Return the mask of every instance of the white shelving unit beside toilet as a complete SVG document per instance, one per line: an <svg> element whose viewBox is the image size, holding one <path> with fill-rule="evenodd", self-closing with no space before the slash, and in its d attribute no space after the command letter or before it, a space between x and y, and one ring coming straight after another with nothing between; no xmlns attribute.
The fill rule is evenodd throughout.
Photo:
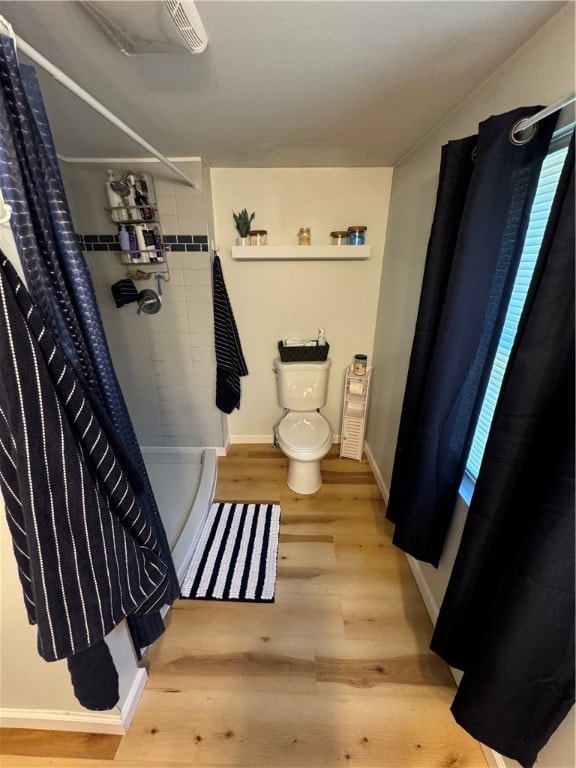
<svg viewBox="0 0 576 768"><path fill-rule="evenodd" d="M340 450L340 457L362 460L367 411L372 373L372 366L368 366L364 375L355 374L352 364L346 371L342 416L342 424Z"/></svg>

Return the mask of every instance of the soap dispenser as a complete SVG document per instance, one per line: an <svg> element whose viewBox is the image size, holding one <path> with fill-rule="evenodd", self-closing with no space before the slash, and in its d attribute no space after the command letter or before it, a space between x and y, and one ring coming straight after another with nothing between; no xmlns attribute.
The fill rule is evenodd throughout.
<svg viewBox="0 0 576 768"><path fill-rule="evenodd" d="M320 346L326 346L327 341L326 343L325 330L321 328L318 330L317 345Z"/></svg>

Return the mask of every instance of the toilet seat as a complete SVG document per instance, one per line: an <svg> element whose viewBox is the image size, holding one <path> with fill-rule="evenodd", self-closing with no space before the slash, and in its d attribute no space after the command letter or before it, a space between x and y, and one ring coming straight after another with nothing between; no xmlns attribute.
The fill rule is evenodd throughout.
<svg viewBox="0 0 576 768"><path fill-rule="evenodd" d="M307 412L299 412L291 411L283 418L278 427L278 436L285 448L297 454L306 454L319 449L324 446L327 442L331 442L331 431L329 423L321 414L315 411Z"/></svg>

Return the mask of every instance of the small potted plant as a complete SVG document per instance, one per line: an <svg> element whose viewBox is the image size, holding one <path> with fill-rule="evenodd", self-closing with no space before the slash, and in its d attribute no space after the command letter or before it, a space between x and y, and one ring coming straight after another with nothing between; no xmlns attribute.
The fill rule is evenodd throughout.
<svg viewBox="0 0 576 768"><path fill-rule="evenodd" d="M239 238L237 238L237 245L249 245L249 239L250 225L256 213L248 214L246 207L237 214L233 212L236 228L239 234Z"/></svg>

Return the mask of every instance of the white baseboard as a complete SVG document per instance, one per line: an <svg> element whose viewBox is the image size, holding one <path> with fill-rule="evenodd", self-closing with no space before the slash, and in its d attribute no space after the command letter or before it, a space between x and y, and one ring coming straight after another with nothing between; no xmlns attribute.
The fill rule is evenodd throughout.
<svg viewBox="0 0 576 768"><path fill-rule="evenodd" d="M504 758L500 754L495 752L491 749L482 744L480 744L490 768L509 768L509 764L507 764ZM519 767L519 764L515 764Z"/></svg>
<svg viewBox="0 0 576 768"><path fill-rule="evenodd" d="M386 504L388 503L389 495L389 490L383 478L369 445L365 443L364 451L376 480L378 487Z"/></svg>
<svg viewBox="0 0 576 768"><path fill-rule="evenodd" d="M137 674L122 706L120 710L121 721L125 732L127 732L134 716L141 698L148 679L148 675L145 668L139 668Z"/></svg>
<svg viewBox="0 0 576 768"><path fill-rule="evenodd" d="M45 710L19 709L1 708L0 713L0 727L5 728L35 729L74 732L97 733L120 735L125 735L126 730L121 720L120 711L115 714L102 714L75 712L65 712Z"/></svg>
<svg viewBox="0 0 576 768"><path fill-rule="evenodd" d="M231 442L230 436L231 435L227 434L224 443L224 447L222 448L217 448L217 455L222 456L226 456L230 448Z"/></svg>
<svg viewBox="0 0 576 768"><path fill-rule="evenodd" d="M440 608L434 596L427 583L426 578L422 571L420 562L411 556L406 554L407 559L420 592L434 627L437 620Z"/></svg>
<svg viewBox="0 0 576 768"><path fill-rule="evenodd" d="M146 669L140 668L123 705L109 712L96 712L84 711L72 712L32 709L0 708L0 728L12 728L60 731L125 735L133 718L148 678Z"/></svg>
<svg viewBox="0 0 576 768"><path fill-rule="evenodd" d="M263 435L230 435L230 444L266 444L273 445L273 438L272 434L267 434Z"/></svg>

